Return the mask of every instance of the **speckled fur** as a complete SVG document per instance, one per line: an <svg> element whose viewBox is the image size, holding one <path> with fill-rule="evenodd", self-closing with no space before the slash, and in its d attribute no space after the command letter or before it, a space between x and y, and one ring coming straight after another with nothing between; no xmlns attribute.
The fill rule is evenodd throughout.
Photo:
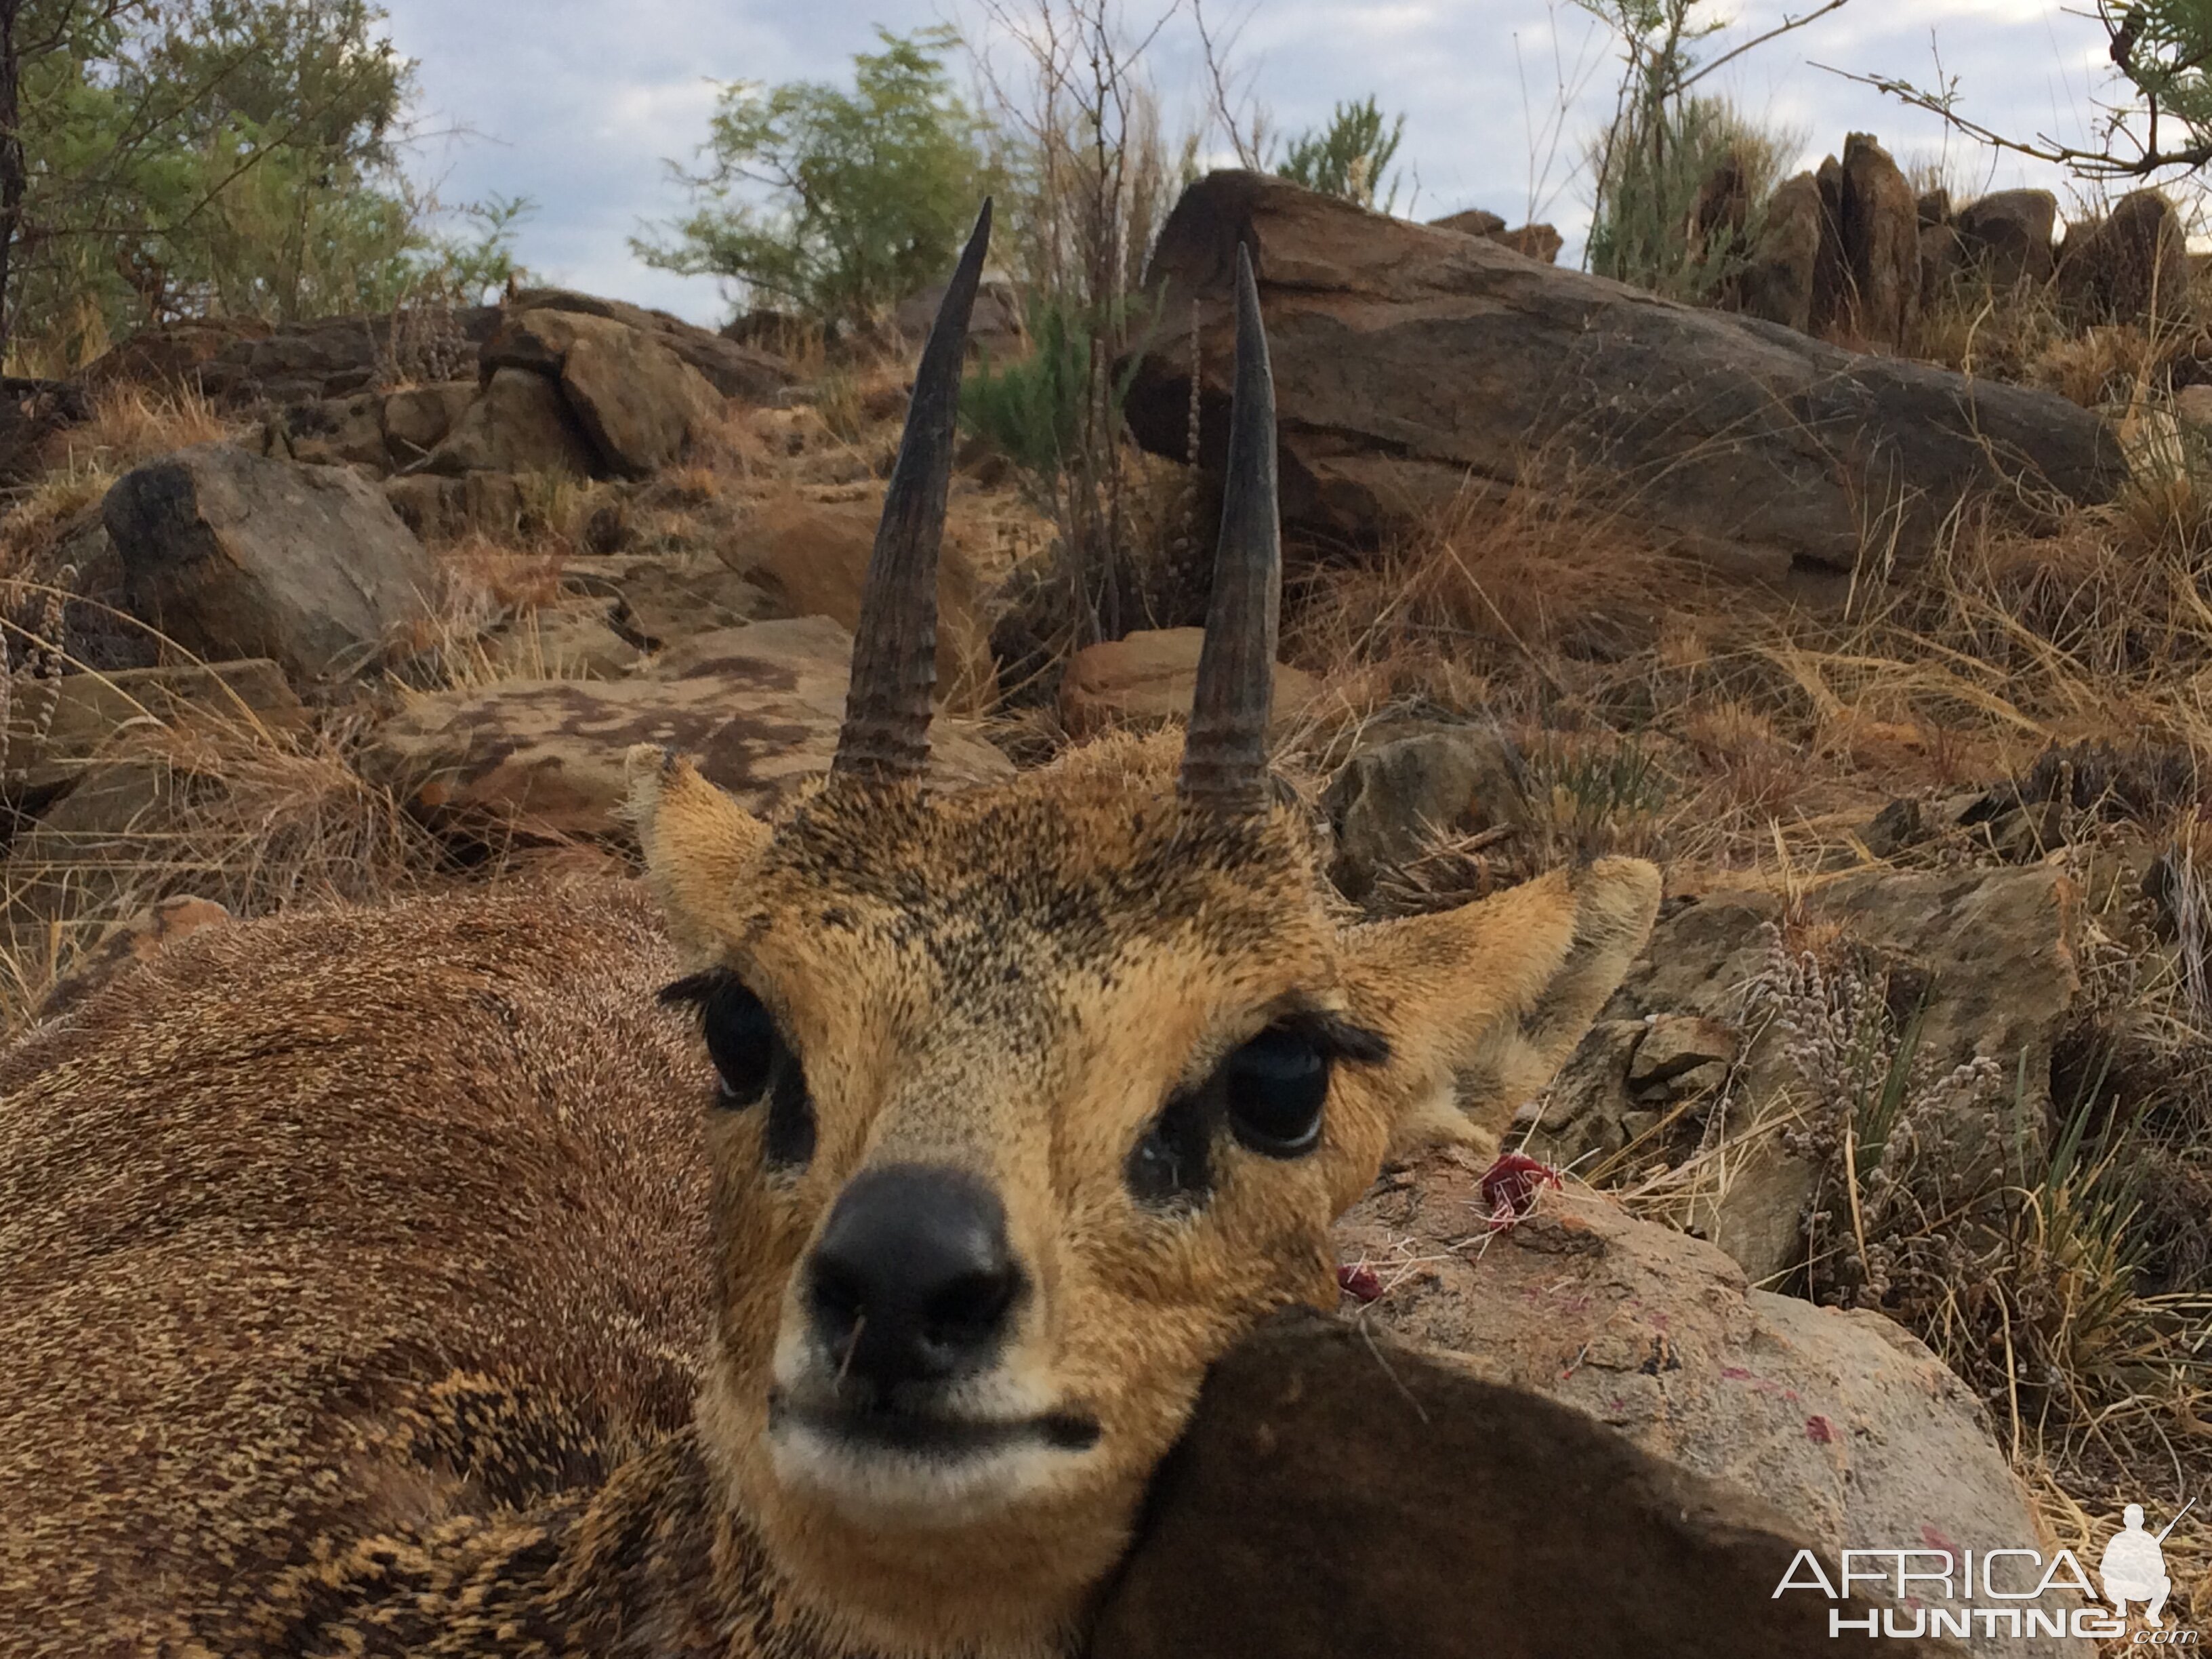
<svg viewBox="0 0 2212 1659"><path fill-rule="evenodd" d="M1170 746L1109 741L1006 787L941 800L813 794L771 831L679 766L641 775L641 824L674 950L635 889L585 883L257 923L185 939L0 1057L0 1650L26 1659L85 1655L715 1655L734 1659L1048 1655L1066 1650L1211 1358L1270 1307L1329 1291L1328 1222L1364 1188L1404 1121L1452 1087L1516 1088L1570 1044L1650 926L1656 877L1619 860L1419 924L1340 933L1316 898L1314 853L1293 811L1240 826L1186 811L1170 791ZM1103 1424L1099 1445L1000 1511L935 1530L859 1522L781 1485L763 1449L767 1364L793 1305L793 1273L837 1191L868 1164L915 1157L963 1165L994 1185L1038 1289L1007 1363ZM1340 1069L1320 1152L1290 1163L1226 1152L1211 1200L1188 1216L1146 1212L1121 1184L1127 1150L1167 1091L1203 1073L1289 1000L1346 1012L1389 1038L1390 1062ZM763 1170L757 1114L706 1114L712 1073L683 1014L654 1006L658 987L702 964L742 971L803 1057L821 1128L815 1158L796 1175Z"/></svg>

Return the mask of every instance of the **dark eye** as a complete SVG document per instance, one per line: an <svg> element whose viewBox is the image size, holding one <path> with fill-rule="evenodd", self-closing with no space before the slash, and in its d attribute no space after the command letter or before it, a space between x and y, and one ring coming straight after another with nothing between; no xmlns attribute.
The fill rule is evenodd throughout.
<svg viewBox="0 0 2212 1659"><path fill-rule="evenodd" d="M734 978L724 978L699 1004L702 1034L720 1079L721 1103L732 1108L750 1105L762 1097L787 1050L770 1014L760 1000Z"/></svg>
<svg viewBox="0 0 2212 1659"><path fill-rule="evenodd" d="M1225 1060L1219 1073L1229 1122L1238 1140L1252 1151L1276 1158L1295 1158L1311 1152L1318 1143L1329 1080L1329 1061L1310 1033L1292 1026L1271 1027L1241 1047Z"/></svg>
<svg viewBox="0 0 2212 1659"><path fill-rule="evenodd" d="M1133 1147L1125 1165L1125 1178L1131 1192L1141 1202L1155 1206L1200 1202L1211 1184L1209 1147L1215 1121L1206 1091L1171 1097Z"/></svg>

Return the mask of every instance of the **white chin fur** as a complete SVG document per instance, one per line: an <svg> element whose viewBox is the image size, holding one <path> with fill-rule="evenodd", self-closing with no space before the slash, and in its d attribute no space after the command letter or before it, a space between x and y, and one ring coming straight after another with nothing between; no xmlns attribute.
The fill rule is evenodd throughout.
<svg viewBox="0 0 2212 1659"><path fill-rule="evenodd" d="M801 1420L787 1420L775 1425L768 1434L773 1472L780 1485L826 1501L845 1519L857 1522L921 1529L951 1529L984 1522L1054 1485L1077 1455L1042 1443L1024 1442L967 1451L913 1451L866 1443Z"/></svg>

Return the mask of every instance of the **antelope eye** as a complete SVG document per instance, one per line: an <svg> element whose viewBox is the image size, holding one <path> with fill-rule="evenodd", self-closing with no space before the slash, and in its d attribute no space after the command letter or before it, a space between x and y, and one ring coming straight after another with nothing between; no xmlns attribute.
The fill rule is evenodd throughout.
<svg viewBox="0 0 2212 1659"><path fill-rule="evenodd" d="M766 1090L784 1045L771 1015L757 997L732 977L720 983L700 1005L701 1030L709 1054L719 1073L722 1105L734 1107L753 1104Z"/></svg>
<svg viewBox="0 0 2212 1659"><path fill-rule="evenodd" d="M1318 1143L1329 1080L1329 1060L1310 1033L1291 1027L1274 1025L1237 1049L1223 1065L1221 1074L1230 1127L1240 1142L1251 1150L1270 1158L1295 1158L1311 1152Z"/></svg>

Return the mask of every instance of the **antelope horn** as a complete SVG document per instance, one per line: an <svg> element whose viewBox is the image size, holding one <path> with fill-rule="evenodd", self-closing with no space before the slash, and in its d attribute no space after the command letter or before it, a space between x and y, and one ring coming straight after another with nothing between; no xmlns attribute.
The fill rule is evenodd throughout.
<svg viewBox="0 0 2212 1659"><path fill-rule="evenodd" d="M921 776L927 767L935 662L938 568L957 427L958 397L969 319L989 241L993 205L988 198L940 306L920 362L897 459L890 480L863 592L852 660L846 714L830 769L832 777L884 785Z"/></svg>
<svg viewBox="0 0 2212 1659"><path fill-rule="evenodd" d="M1222 515L1211 599L1177 791L1183 797L1226 812L1245 814L1265 811L1272 798L1266 754L1278 633L1281 564L1273 390L1267 342L1249 250L1240 242L1237 258L1237 323L1234 392Z"/></svg>

